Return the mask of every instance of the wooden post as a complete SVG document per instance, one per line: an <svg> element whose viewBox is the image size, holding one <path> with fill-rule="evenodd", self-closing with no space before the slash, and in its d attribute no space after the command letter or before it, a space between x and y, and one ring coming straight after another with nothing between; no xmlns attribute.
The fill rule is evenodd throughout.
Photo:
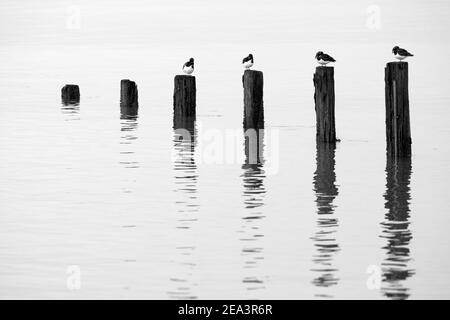
<svg viewBox="0 0 450 320"><path fill-rule="evenodd" d="M386 122L386 129L387 155L394 158L411 157L411 140L410 123L409 106L408 83L408 62L391 62L386 64L385 73L385 88Z"/></svg>
<svg viewBox="0 0 450 320"><path fill-rule="evenodd" d="M138 113L138 91L136 83L127 79L123 79L125 80L121 80L121 93L120 102L121 112L122 116L136 116Z"/></svg>
<svg viewBox="0 0 450 320"><path fill-rule="evenodd" d="M80 99L80 93L79 86L77 85L71 84L67 84L62 88L61 93L62 100L63 104L67 105L70 104L75 104L79 103Z"/></svg>
<svg viewBox="0 0 450 320"><path fill-rule="evenodd" d="M244 116L243 125L245 130L250 129L264 129L264 119L263 96L263 72L254 70L245 70L243 77L244 97Z"/></svg>
<svg viewBox="0 0 450 320"><path fill-rule="evenodd" d="M335 122L335 103L334 68L330 67L318 66L320 67L316 67L316 71L313 78L313 82L315 87L315 92L314 96L316 116L316 141L321 142L333 142L337 141L336 137Z"/></svg>
<svg viewBox="0 0 450 320"><path fill-rule="evenodd" d="M196 117L196 81L195 76L185 75L176 75L174 79L173 109L174 121L173 125L175 129L183 128L189 130L193 129L195 123Z"/></svg>

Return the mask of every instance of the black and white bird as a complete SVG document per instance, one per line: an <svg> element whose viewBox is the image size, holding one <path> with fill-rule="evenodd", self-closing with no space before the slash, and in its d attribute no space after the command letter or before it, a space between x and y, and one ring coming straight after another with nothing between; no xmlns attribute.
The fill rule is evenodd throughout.
<svg viewBox="0 0 450 320"><path fill-rule="evenodd" d="M189 75L193 73L194 69L194 59L192 58L190 58L189 61L188 61L183 65L182 69L184 73Z"/></svg>
<svg viewBox="0 0 450 320"><path fill-rule="evenodd" d="M251 54L248 55L248 56L243 59L242 63L245 69L248 69L252 67L254 63L253 55Z"/></svg>
<svg viewBox="0 0 450 320"><path fill-rule="evenodd" d="M401 48L397 46L395 46L392 50L393 53L396 59L398 59L400 62L408 57L412 57L414 55L410 53L405 49Z"/></svg>
<svg viewBox="0 0 450 320"><path fill-rule="evenodd" d="M336 62L336 60L332 57L330 55L326 54L321 51L318 51L315 57L320 65L325 66L329 63L332 62Z"/></svg>

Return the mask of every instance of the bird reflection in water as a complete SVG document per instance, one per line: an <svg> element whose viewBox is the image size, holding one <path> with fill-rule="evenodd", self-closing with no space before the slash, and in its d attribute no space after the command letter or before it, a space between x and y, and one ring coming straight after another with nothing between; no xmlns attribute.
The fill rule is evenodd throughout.
<svg viewBox="0 0 450 320"><path fill-rule="evenodd" d="M338 186L336 185L335 162L335 153L336 145L333 143L320 143L318 142L316 146L316 163L317 167L313 179L313 184L316 197L317 212L318 216L317 221L317 230L315 234L312 238L316 251L313 257L314 268L311 270L317 275L312 282L317 287L326 290L316 294L317 297L326 298L331 298L329 287L337 285L339 280L336 274L338 270L334 265L334 258L336 254L340 249L336 237L338 226L338 220L335 215L335 206L333 203L338 194Z"/></svg>
<svg viewBox="0 0 450 320"><path fill-rule="evenodd" d="M199 208L197 192L198 174L195 159L196 133L195 124L194 120L190 122L184 119L182 124L175 122L179 125L174 127L174 134L173 143L175 155L173 161L173 165L175 184L175 200L177 216L175 237L179 243L176 247L176 252L174 256L175 274L169 279L174 286L168 293L169 297L173 299L196 299L195 290L197 283L193 280L193 276L196 266L195 247L195 225L198 218Z"/></svg>
<svg viewBox="0 0 450 320"><path fill-rule="evenodd" d="M263 166L264 130L249 129L245 131L245 162L242 167L244 171L242 175L244 191L243 190L244 204L246 209L245 215L242 219L241 236L240 240L244 243L242 254L245 260L244 270L245 274L243 281L247 290L257 290L264 289L264 276L258 273L258 262L264 259L261 239L264 235L261 231L261 223L264 218L264 213L263 209L266 190L264 184L265 174Z"/></svg>
<svg viewBox="0 0 450 320"><path fill-rule="evenodd" d="M392 159L388 158L386 168L386 192L384 195L386 212L385 219L381 224L383 229L381 236L387 240L387 244L383 248L386 253L386 257L382 265L383 272L382 285L382 292L387 298L399 300L407 299L409 296L409 288L405 287L404 282L415 273L413 269L409 268L408 264L411 259L410 254L409 245L412 235L409 229L409 221L410 213L409 204L410 200L411 158Z"/></svg>

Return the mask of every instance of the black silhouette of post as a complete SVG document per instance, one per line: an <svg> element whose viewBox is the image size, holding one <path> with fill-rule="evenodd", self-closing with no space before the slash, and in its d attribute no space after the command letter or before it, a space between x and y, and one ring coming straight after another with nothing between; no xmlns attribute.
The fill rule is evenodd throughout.
<svg viewBox="0 0 450 320"><path fill-rule="evenodd" d="M382 291L385 296L391 299L402 300L409 298L409 289L404 286L404 281L416 272L407 266L411 259L410 254L409 244L412 238L412 234L409 228L410 209L409 205L411 198L410 194L411 164L411 158L406 158L394 159L387 156L386 173L386 191L384 195L386 212L385 219L381 224L383 229L382 237L386 239L387 243L383 248L386 253L386 257L382 265L383 269L383 284Z"/></svg>
<svg viewBox="0 0 450 320"><path fill-rule="evenodd" d="M137 116L138 112L138 89L136 83L127 79L123 79L125 80L121 80L121 95L120 102L121 112L122 116L128 117L132 117Z"/></svg>
<svg viewBox="0 0 450 320"><path fill-rule="evenodd" d="M263 95L263 72L254 70L245 70L243 77L244 97L244 120L243 122L244 130L251 129L264 129L264 118Z"/></svg>
<svg viewBox="0 0 450 320"><path fill-rule="evenodd" d="M61 95L62 101L64 105L77 104L80 102L80 92L79 87L78 85L70 84L66 84L61 90Z"/></svg>
<svg viewBox="0 0 450 320"><path fill-rule="evenodd" d="M313 77L313 81L315 88L315 92L314 96L316 116L316 140L319 142L336 142L335 115L335 96L334 73L334 67L317 66Z"/></svg>
<svg viewBox="0 0 450 320"><path fill-rule="evenodd" d="M196 81L195 76L185 75L176 75L174 79L173 109L173 125L174 129L178 129L182 128L186 129L190 131L193 129L196 118Z"/></svg>
<svg viewBox="0 0 450 320"><path fill-rule="evenodd" d="M385 73L385 94L386 116L386 130L387 152L388 156L398 158L411 156L411 144L410 119L409 105L408 82L408 62L391 62L386 64Z"/></svg>

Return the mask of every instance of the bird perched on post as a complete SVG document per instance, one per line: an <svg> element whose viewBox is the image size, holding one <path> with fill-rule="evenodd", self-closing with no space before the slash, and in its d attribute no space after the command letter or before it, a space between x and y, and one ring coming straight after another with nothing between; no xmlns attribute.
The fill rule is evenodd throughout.
<svg viewBox="0 0 450 320"><path fill-rule="evenodd" d="M325 66L329 63L332 62L336 62L336 60L332 57L330 55L326 54L321 51L318 51L315 57L320 65Z"/></svg>
<svg viewBox="0 0 450 320"><path fill-rule="evenodd" d="M190 58L189 61L188 61L183 65L182 69L184 73L189 75L193 73L194 69L194 59L192 58Z"/></svg>
<svg viewBox="0 0 450 320"><path fill-rule="evenodd" d="M242 63L245 69L248 69L252 67L254 62L253 56L254 55L250 54L248 56L243 59Z"/></svg>
<svg viewBox="0 0 450 320"><path fill-rule="evenodd" d="M392 50L392 51L394 54L395 58L399 60L400 61L407 58L407 57L411 57L414 55L410 53L405 49L403 49L397 46L395 46Z"/></svg>

